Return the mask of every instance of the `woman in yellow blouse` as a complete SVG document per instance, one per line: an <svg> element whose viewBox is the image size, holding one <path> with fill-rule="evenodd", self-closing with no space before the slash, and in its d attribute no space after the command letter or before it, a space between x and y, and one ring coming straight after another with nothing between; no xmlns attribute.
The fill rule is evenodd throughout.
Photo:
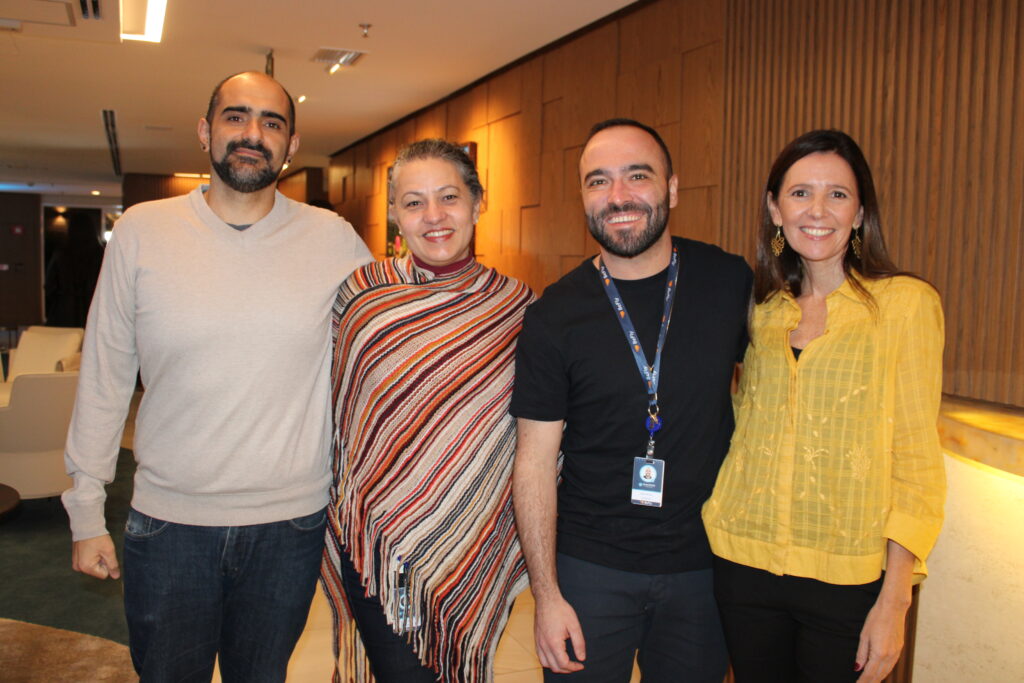
<svg viewBox="0 0 1024 683"><path fill-rule="evenodd" d="M843 132L819 129L796 138L779 154L767 179L756 266L750 342L737 398L737 424L729 452L702 515L716 561L716 591L737 683L769 681L880 681L892 670L901 650L912 585L925 578L925 560L940 531L945 490L944 468L936 427L940 399L943 320L938 294L928 283L899 271L887 255L871 172L858 145Z"/></svg>

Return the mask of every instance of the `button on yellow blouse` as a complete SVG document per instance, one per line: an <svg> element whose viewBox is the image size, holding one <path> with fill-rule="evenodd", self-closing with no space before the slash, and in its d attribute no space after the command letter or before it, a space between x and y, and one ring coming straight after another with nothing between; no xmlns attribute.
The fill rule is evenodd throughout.
<svg viewBox="0 0 1024 683"><path fill-rule="evenodd" d="M936 426L941 393L943 318L939 297L930 285L914 278L900 276L888 279L861 282L874 298L875 307L865 302L848 281L827 297L827 328L825 334L809 343L796 362L790 349L789 334L800 321L800 308L790 294L778 294L754 308L751 326L752 342L746 353L739 392L736 397L737 423L731 446L703 515L712 549L721 558L774 573L807 577L834 584L862 584L876 580L884 567L886 539L892 539L915 554L915 582L926 575L925 561L941 528L945 490L945 470Z"/></svg>

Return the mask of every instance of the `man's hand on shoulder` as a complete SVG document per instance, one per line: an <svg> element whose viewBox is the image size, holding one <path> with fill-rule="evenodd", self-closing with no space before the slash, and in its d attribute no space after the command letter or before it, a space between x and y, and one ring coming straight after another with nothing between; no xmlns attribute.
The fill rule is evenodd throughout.
<svg viewBox="0 0 1024 683"><path fill-rule="evenodd" d="M535 616L535 638L538 657L543 667L549 668L552 672L562 674L575 672L584 669L583 661L586 657L584 637L576 614L571 605L562 596L536 601ZM570 640L577 661L571 661L565 643L566 639Z"/></svg>
<svg viewBox="0 0 1024 683"><path fill-rule="evenodd" d="M101 579L111 578L116 579L120 578L120 569L113 543L110 534L73 542L72 557L72 566L73 570Z"/></svg>

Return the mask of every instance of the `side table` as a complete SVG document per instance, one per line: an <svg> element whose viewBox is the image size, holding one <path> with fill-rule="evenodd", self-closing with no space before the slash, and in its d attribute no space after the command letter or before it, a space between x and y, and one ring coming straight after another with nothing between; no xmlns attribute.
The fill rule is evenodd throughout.
<svg viewBox="0 0 1024 683"><path fill-rule="evenodd" d="M20 503L20 495L15 489L7 485L0 484L0 521L17 508Z"/></svg>

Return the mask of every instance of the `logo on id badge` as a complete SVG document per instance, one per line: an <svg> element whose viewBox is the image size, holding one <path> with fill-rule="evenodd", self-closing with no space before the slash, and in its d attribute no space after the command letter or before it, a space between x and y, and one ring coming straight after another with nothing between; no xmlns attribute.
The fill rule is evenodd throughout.
<svg viewBox="0 0 1024 683"><path fill-rule="evenodd" d="M631 503L634 504L655 507L661 507L663 498L665 466L664 460L642 457L634 457L634 463L632 480Z"/></svg>

